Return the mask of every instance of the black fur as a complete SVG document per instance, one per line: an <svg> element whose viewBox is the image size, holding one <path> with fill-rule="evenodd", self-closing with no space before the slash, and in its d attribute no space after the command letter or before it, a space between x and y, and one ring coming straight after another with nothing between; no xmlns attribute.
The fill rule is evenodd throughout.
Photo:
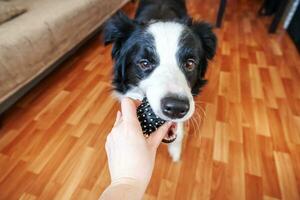
<svg viewBox="0 0 300 200"><path fill-rule="evenodd" d="M188 17L185 2L184 0L141 0L136 13L135 18L137 21L146 23L152 20L162 20L164 21L178 19L182 19Z"/></svg>
<svg viewBox="0 0 300 200"><path fill-rule="evenodd" d="M137 28L137 24L121 12L116 12L118 13L114 16L105 24L104 29L104 39L105 45L112 43L114 43L114 45L112 53L113 58L117 57L122 46L123 41L125 41L129 38L133 31Z"/></svg>
<svg viewBox="0 0 300 200"><path fill-rule="evenodd" d="M155 51L153 45L153 37L144 31L145 26L137 22L138 21L131 20L125 15L119 12L111 18L105 27L104 32L104 36L105 44L114 43L112 52L112 56L115 60L114 71L113 83L114 89L121 93L125 93L131 86L137 85L139 81L146 77L151 71L144 71L137 67L136 66L138 61L143 58L147 58L153 62L158 64L158 56L155 55ZM143 47L147 46L147 48Z"/></svg>
<svg viewBox="0 0 300 200"><path fill-rule="evenodd" d="M217 40L216 36L215 35L212 31L212 26L209 24L205 22L197 22L193 21L189 26L195 34L199 37L202 44L202 49L203 47L202 53L200 56L200 60L199 65L200 77L199 75L195 84L192 88L192 93L194 96L198 94L199 93L201 88L207 83L207 80L203 79L205 78L205 74L207 70L208 64L208 60L211 60L214 56L216 52Z"/></svg>
<svg viewBox="0 0 300 200"><path fill-rule="evenodd" d="M208 60L212 59L215 54L217 40L210 25L204 22L198 22L194 21L188 17L184 0L141 0L134 20L129 19L127 16L119 12L106 23L104 30L104 36L105 44L113 43L112 57L115 61L113 84L117 91L124 94L132 86L136 85L143 79L149 75L159 64L159 59L156 54L152 36L144 30L154 21L175 21L186 25L186 30L182 36L181 47L178 53L178 63L183 63L187 57L192 57L197 61L198 67L196 71L188 72L182 69L190 85L193 95L197 95L206 82L204 78L208 63ZM151 70L144 71L137 67L138 61L143 58L150 60L153 66Z"/></svg>

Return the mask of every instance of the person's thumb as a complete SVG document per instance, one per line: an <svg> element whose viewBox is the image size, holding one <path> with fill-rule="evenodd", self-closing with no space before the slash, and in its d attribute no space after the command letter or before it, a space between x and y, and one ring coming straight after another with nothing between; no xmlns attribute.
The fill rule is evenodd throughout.
<svg viewBox="0 0 300 200"><path fill-rule="evenodd" d="M122 118L122 119L127 122L137 122L138 124L138 117L137 119L136 109L137 109L135 104L133 100L127 97L123 97L121 101Z"/></svg>
<svg viewBox="0 0 300 200"><path fill-rule="evenodd" d="M154 132L149 136L148 141L150 145L154 147L155 151L157 149L162 140L168 132L172 124L172 122L168 122L166 123L161 126Z"/></svg>

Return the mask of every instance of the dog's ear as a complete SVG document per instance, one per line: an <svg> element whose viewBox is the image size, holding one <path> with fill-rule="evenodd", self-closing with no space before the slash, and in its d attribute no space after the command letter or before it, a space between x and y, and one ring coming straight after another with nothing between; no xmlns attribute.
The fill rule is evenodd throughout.
<svg viewBox="0 0 300 200"><path fill-rule="evenodd" d="M116 57L122 45L129 37L136 27L136 23L132 20L127 17L126 15L121 12L118 12L105 23L103 33L104 31L104 41L105 45L112 43L114 44L114 46L112 52L112 57Z"/></svg>
<svg viewBox="0 0 300 200"><path fill-rule="evenodd" d="M213 33L211 25L205 22L200 22L194 21L191 19L187 19L185 22L192 30L198 37L201 41L204 53L203 56L204 57L200 62L201 69L200 74L196 83L192 89L192 91L193 95L197 95L200 91L200 90L207 82L208 81L204 79L208 64L208 60L210 60L214 57L216 53L217 39L216 35Z"/></svg>
<svg viewBox="0 0 300 200"><path fill-rule="evenodd" d="M135 28L136 25L134 21L129 18L123 13L119 11L106 22L104 26L104 39L105 45L121 40L125 40L128 38Z"/></svg>
<svg viewBox="0 0 300 200"><path fill-rule="evenodd" d="M113 43L112 56L115 61L114 69L115 71L114 73L113 84L116 90L122 93L126 91L128 87L128 84L126 84L126 78L125 74L126 70L126 56L120 54L124 44L136 28L138 23L129 18L121 12L118 12L105 23L103 32L104 40L105 45Z"/></svg>
<svg viewBox="0 0 300 200"><path fill-rule="evenodd" d="M217 39L215 34L213 33L211 25L205 22L190 21L190 26L193 31L201 40L203 46L205 57L210 60L215 56L217 43Z"/></svg>

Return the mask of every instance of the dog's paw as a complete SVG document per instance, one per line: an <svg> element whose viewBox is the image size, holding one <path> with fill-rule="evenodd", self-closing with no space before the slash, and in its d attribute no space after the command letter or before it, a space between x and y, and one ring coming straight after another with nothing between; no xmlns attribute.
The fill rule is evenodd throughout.
<svg viewBox="0 0 300 200"><path fill-rule="evenodd" d="M181 152L181 148L180 145L171 145L173 144L169 145L168 149L173 161L173 162L177 162L180 161Z"/></svg>

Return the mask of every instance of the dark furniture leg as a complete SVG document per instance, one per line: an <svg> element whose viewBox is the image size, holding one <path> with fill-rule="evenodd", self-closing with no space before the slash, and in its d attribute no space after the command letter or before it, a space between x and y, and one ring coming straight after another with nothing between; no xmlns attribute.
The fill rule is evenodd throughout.
<svg viewBox="0 0 300 200"><path fill-rule="evenodd" d="M217 16L216 27L219 28L221 27L222 21L224 14L227 2L227 0L220 0L220 4Z"/></svg>
<svg viewBox="0 0 300 200"><path fill-rule="evenodd" d="M265 0L264 1L258 11L258 15L260 16L264 16L264 10L263 12L265 4Z"/></svg>
<svg viewBox="0 0 300 200"><path fill-rule="evenodd" d="M282 17L286 8L287 5L289 1L287 0L281 0L281 2L278 10L275 14L274 18L269 28L269 33L275 33Z"/></svg>
<svg viewBox="0 0 300 200"><path fill-rule="evenodd" d="M0 131L3 126L3 114L0 114Z"/></svg>

